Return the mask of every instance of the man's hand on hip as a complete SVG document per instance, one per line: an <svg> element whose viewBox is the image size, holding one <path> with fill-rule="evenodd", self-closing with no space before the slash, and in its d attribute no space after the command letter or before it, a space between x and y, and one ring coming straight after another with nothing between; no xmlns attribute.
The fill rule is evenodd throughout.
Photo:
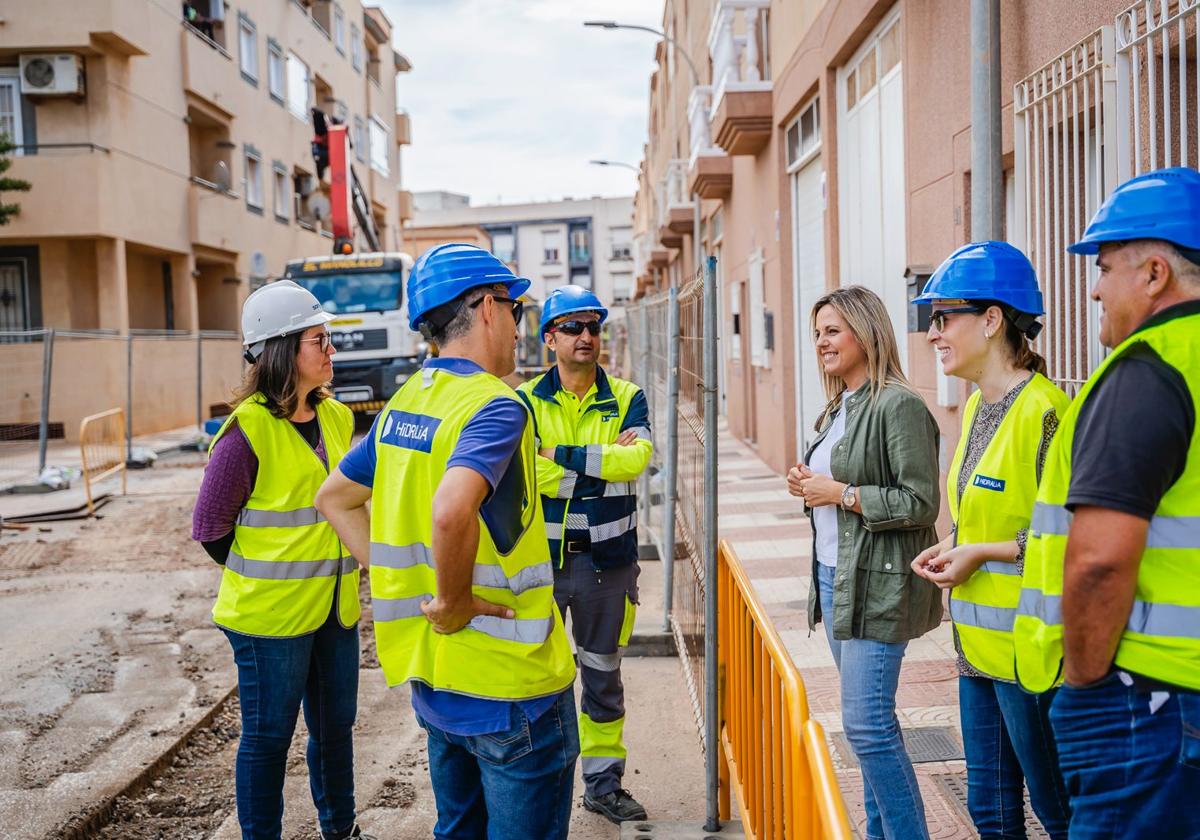
<svg viewBox="0 0 1200 840"><path fill-rule="evenodd" d="M433 625L435 632L442 634L452 634L462 629L477 615L486 615L509 619L515 616L514 611L510 608L490 602L473 595L470 600L450 602L437 595L432 601L422 603L421 608L427 620Z"/></svg>

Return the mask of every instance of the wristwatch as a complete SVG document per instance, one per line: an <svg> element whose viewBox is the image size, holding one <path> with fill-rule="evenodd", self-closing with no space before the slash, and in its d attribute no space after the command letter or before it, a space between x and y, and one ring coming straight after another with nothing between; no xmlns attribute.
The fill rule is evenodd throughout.
<svg viewBox="0 0 1200 840"><path fill-rule="evenodd" d="M847 484L842 493L841 498L841 507L846 510L851 510L857 502L857 488L852 485Z"/></svg>

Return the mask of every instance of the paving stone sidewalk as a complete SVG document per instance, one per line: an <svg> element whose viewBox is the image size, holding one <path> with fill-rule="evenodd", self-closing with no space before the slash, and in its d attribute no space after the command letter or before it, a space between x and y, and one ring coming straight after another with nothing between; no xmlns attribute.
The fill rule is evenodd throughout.
<svg viewBox="0 0 1200 840"><path fill-rule="evenodd" d="M719 440L719 534L733 546L803 678L813 716L824 726L833 744L831 753L853 822L861 837L865 829L862 776L841 737L842 728L837 670L821 627L809 634L805 611L811 576L811 531L800 502L787 493L785 480L760 460L753 450L722 427ZM961 757L957 760L931 760L915 764L932 838L968 838L977 837L965 812L965 765L962 761L956 666L949 617L935 631L909 643L901 673L897 702L899 719L908 739L910 753L919 750L932 759L952 749Z"/></svg>

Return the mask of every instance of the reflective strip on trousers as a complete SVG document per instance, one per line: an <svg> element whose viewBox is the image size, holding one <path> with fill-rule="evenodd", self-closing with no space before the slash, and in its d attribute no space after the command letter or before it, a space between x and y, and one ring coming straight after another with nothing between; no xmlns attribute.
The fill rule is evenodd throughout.
<svg viewBox="0 0 1200 840"><path fill-rule="evenodd" d="M370 561L371 565L392 569L401 570L420 565L434 567L431 548L421 543L416 543L404 546L396 546L383 543L374 542L370 543Z"/></svg>
<svg viewBox="0 0 1200 840"><path fill-rule="evenodd" d="M477 631L501 640L533 644L541 644L548 638L554 626L554 617L534 619L507 619L491 616L476 616L466 625ZM422 604L433 600L433 595L429 593L398 599L373 598L374 621L391 621L423 617Z"/></svg>
<svg viewBox="0 0 1200 840"><path fill-rule="evenodd" d="M1146 547L1158 549L1200 549L1200 517L1174 517L1155 515L1150 522L1147 537ZM1049 535L1068 536L1073 514L1062 506L1039 502L1035 504L1030 530L1036 536Z"/></svg>
<svg viewBox="0 0 1200 840"><path fill-rule="evenodd" d="M613 672L619 670L623 653L619 650L615 653L605 654L596 653L580 648L577 652L579 666L606 672Z"/></svg>
<svg viewBox="0 0 1200 840"><path fill-rule="evenodd" d="M627 759L614 757L598 757L584 756L580 758L582 772L585 776L599 774L611 771L615 771L622 776Z"/></svg>
<svg viewBox="0 0 1200 840"><path fill-rule="evenodd" d="M1200 639L1200 606L1152 603L1141 600L1134 600L1126 627L1126 631L1152 636L1178 638ZM1061 596L1045 595L1033 589L1023 589L1017 611L1021 614L1034 617L1047 625L1062 625L1062 613Z"/></svg>
<svg viewBox="0 0 1200 840"><path fill-rule="evenodd" d="M305 507L287 511L282 511L243 509L238 516L237 525L244 527L303 527L327 521L325 517L314 507Z"/></svg>
<svg viewBox="0 0 1200 840"><path fill-rule="evenodd" d="M282 560L268 561L245 558L231 551L226 562L226 568L246 578L265 580L300 580L334 576L338 574L348 574L356 567L356 561L351 557L336 559L301 561Z"/></svg>
<svg viewBox="0 0 1200 840"><path fill-rule="evenodd" d="M535 588L553 585L553 568L548 560L536 565L523 568L512 578L507 577L500 565L490 564L475 564L472 584L483 587L505 589L516 595Z"/></svg>
<svg viewBox="0 0 1200 840"><path fill-rule="evenodd" d="M603 446L599 445L587 445L585 448L585 473L590 476L599 478L601 475L603 455Z"/></svg>
<svg viewBox="0 0 1200 840"><path fill-rule="evenodd" d="M991 630L1011 632L1016 613L1016 609L982 605L951 597L950 606L951 617L957 624Z"/></svg>
<svg viewBox="0 0 1200 840"><path fill-rule="evenodd" d="M593 543L618 537L637 527L637 515L636 511L618 520L591 527L590 532L590 537Z"/></svg>

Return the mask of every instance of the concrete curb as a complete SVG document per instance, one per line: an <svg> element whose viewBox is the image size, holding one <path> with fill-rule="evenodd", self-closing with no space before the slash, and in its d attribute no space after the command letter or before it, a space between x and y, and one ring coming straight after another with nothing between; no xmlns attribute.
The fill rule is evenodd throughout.
<svg viewBox="0 0 1200 840"><path fill-rule="evenodd" d="M624 652L623 657L677 657L677 650L674 635L671 633L658 631L634 631Z"/></svg>

